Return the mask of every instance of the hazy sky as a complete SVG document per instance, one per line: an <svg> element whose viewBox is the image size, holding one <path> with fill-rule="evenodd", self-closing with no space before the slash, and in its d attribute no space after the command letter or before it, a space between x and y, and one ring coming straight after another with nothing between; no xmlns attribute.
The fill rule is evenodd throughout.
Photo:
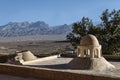
<svg viewBox="0 0 120 80"><path fill-rule="evenodd" d="M14 22L31 21L35 22L36 21L44 21L50 25L50 26L57 25L61 25L67 23L65 24L70 24L77 21L81 21L80 20L83 16L88 17L94 21L92 22L97 22L101 20L99 19L102 12L106 9L111 9L109 10L118 9L116 10L120 9L120 0L0 0L0 25L3 25L9 22Z"/></svg>

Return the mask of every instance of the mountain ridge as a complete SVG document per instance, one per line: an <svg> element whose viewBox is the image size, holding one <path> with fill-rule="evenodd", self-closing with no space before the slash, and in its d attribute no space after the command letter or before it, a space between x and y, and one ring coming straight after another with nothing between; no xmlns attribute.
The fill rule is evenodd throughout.
<svg viewBox="0 0 120 80"><path fill-rule="evenodd" d="M0 26L0 37L9 37L24 36L28 36L33 35L31 36L36 35L54 35L67 34L72 31L72 25L67 25L67 24L55 26L50 27L48 24L43 21L29 22L26 21L22 22L10 22L7 24Z"/></svg>

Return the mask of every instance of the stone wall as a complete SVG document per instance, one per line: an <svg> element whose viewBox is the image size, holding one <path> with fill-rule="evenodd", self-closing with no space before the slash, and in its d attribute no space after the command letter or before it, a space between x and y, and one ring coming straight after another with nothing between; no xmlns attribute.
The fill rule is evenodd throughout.
<svg viewBox="0 0 120 80"><path fill-rule="evenodd" d="M116 77L101 76L91 75L85 74L81 74L68 72L53 70L49 69L37 68L22 66L16 65L4 64L0 64L0 74L6 74L18 76L25 77L34 77L39 79L48 80L120 80L120 78Z"/></svg>

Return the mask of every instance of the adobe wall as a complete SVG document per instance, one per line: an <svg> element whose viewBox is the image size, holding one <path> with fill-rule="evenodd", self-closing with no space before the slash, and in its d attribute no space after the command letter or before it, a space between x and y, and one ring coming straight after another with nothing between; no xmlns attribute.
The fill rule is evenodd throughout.
<svg viewBox="0 0 120 80"><path fill-rule="evenodd" d="M120 56L112 55L103 55L104 58L108 60L120 60Z"/></svg>
<svg viewBox="0 0 120 80"><path fill-rule="evenodd" d="M6 74L18 76L27 77L34 77L39 79L52 80L120 80L120 78L116 77L99 76L94 75L82 74L73 73L60 71L48 69L38 68L34 68L22 66L16 65L4 64L0 64L0 74Z"/></svg>

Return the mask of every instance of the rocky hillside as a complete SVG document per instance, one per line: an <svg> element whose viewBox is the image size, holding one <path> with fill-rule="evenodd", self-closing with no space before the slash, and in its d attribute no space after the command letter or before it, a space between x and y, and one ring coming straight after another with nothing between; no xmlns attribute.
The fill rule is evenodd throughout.
<svg viewBox="0 0 120 80"><path fill-rule="evenodd" d="M54 26L50 27L49 25L42 21L39 21L35 22L30 22L32 23L28 22L11 22L5 25L1 26L0 27L0 37L9 37L13 36L11 37L16 36L23 36L38 35L53 35L62 34L66 34L70 32L71 32L72 25L68 25L66 24L58 26Z"/></svg>

